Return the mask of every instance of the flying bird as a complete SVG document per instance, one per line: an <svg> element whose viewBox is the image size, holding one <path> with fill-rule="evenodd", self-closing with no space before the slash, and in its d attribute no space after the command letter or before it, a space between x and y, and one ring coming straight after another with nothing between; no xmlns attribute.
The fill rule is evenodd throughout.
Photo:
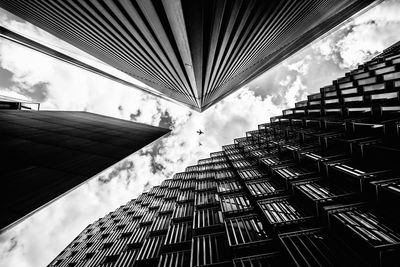
<svg viewBox="0 0 400 267"><path fill-rule="evenodd" d="M199 135L204 134L203 130L202 132L200 128L197 132Z"/></svg>

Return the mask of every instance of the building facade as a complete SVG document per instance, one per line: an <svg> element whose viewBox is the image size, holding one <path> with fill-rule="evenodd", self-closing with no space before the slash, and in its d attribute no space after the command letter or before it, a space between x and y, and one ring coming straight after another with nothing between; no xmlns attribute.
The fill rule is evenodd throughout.
<svg viewBox="0 0 400 267"><path fill-rule="evenodd" d="M209 107L300 49L372 3L381 2L372 0L357 0L305 1L299 0L281 1L201 0L169 0L107 1L93 0L89 1L1 0L0 7L68 42L95 57L129 75L161 93L165 97L175 100L201 112Z"/></svg>
<svg viewBox="0 0 400 267"><path fill-rule="evenodd" d="M40 103L24 100L11 97L7 96L0 95L0 110L31 110L38 111L40 107Z"/></svg>
<svg viewBox="0 0 400 267"><path fill-rule="evenodd" d="M12 109L0 111L0 145L2 153L2 161L0 167L1 175L0 198L0 231L6 230L33 213L81 184L97 174L169 132L170 130L85 112L55 111L35 111L21 110L14 108L28 105L21 102L14 102L19 105L12 105L11 99L7 98L4 102L11 105Z"/></svg>
<svg viewBox="0 0 400 267"><path fill-rule="evenodd" d="M257 130L247 132L245 137L235 139L233 144L223 146L222 150L210 154L209 158L199 160L197 165L187 167L185 171L175 175L88 226L71 244L52 261L49 266L100 266L104 267L137 266L181 267L186 266L375 266L398 266L400 261L400 215L398 207L400 198L399 158L400 152L400 100L400 48L395 45L380 55L323 88L317 94L309 95L307 100L296 103L296 107L283 111L283 115L271 118L270 123L260 124Z"/></svg>

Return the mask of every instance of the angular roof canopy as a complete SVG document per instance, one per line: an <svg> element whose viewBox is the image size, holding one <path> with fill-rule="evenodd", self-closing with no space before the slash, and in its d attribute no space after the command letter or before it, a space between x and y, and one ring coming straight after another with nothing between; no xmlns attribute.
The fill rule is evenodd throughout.
<svg viewBox="0 0 400 267"><path fill-rule="evenodd" d="M5 9L62 39L137 79L162 93L164 97L171 98L201 112L303 47L374 1L370 0L316 0L312 1L296 0L281 1L249 0L138 0L134 1L126 0L103 1L99 0L82 1L66 0L51 1L43 0L1 0L0 7Z"/></svg>

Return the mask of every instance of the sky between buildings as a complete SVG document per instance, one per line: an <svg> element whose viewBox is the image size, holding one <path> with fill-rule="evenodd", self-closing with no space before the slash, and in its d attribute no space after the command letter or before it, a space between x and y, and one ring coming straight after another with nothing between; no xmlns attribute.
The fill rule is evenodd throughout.
<svg viewBox="0 0 400 267"><path fill-rule="evenodd" d="M170 178L176 172L184 171L186 166L196 164L198 159L209 157L209 153L221 150L221 146L232 143L233 139L244 136L246 131L256 129L257 125L268 121L271 116L280 115L282 109L293 107L295 102L305 99L307 94L318 92L320 87L327 85L361 63L376 55L387 47L400 40L400 0L387 0L338 28L322 39L318 40L290 58L202 113L198 113L187 108L152 96L143 92L130 88L7 41L0 38L0 94L30 99L41 103L41 109L54 110L82 110L173 129L170 135L159 140L105 171L77 189L37 213L12 229L0 235L0 266L6 267L10 266L25 267L46 265L63 249L89 224L137 196L143 191L159 184L163 179ZM54 37L0 9L0 25L61 46L69 46ZM199 128L206 133L200 136L195 133Z"/></svg>

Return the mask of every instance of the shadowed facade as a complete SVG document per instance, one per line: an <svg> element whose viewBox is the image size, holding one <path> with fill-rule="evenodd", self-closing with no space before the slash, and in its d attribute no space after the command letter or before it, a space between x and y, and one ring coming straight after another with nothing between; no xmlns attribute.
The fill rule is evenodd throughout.
<svg viewBox="0 0 400 267"><path fill-rule="evenodd" d="M84 182L95 175L159 138L170 131L166 129L117 119L85 112L0 110L0 145L3 157L0 168L1 176L0 199L0 231L5 230Z"/></svg>

